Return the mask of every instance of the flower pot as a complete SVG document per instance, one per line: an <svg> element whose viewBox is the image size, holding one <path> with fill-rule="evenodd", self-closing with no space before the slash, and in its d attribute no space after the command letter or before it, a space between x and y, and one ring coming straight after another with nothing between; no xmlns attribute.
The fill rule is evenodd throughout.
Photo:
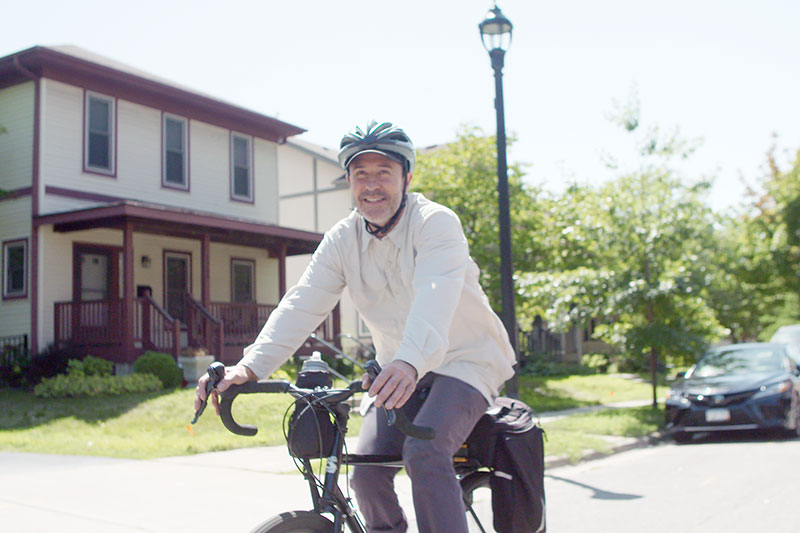
<svg viewBox="0 0 800 533"><path fill-rule="evenodd" d="M200 377L207 372L208 366L215 361L215 355L200 355L196 356L178 356L178 364L182 367L184 379L186 380L188 386L195 386Z"/></svg>

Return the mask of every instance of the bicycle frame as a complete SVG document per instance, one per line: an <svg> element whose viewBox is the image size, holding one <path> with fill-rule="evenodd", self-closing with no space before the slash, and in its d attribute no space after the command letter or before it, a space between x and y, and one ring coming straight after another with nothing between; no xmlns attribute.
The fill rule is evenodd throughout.
<svg viewBox="0 0 800 533"><path fill-rule="evenodd" d="M333 520L335 532L340 533L346 525L353 533L366 533L366 528L351 501L342 491L339 482L342 465L353 466L367 466L403 467L401 457L386 455L345 454L345 440L350 414L350 405L346 402L354 393L361 392L360 382L353 382L345 389L320 389L310 390L300 389L285 381L259 381L233 386L221 394L222 400L220 406L221 418L227 429L235 434L251 436L256 434L257 427L238 424L231 415L231 406L234 398L241 393L277 392L291 394L295 399L304 398L310 403L319 402L325 404L334 417L336 427L332 453L326 459L324 477L320 479L315 473L310 458L295 458L302 466L301 471L309 486L314 514L329 514ZM477 463L465 457L456 456L453 462L463 489L464 482L474 475L489 475ZM392 410L398 429L417 438L434 438L432 429L412 425L401 410ZM485 530L465 495L465 503L481 531Z"/></svg>

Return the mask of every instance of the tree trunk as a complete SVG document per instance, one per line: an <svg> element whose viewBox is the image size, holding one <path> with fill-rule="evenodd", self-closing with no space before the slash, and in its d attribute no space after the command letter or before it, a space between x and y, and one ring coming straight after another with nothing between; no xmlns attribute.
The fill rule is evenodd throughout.
<svg viewBox="0 0 800 533"><path fill-rule="evenodd" d="M650 353L650 362L652 379L653 395L653 402L652 404L653 408L657 408L658 404L657 399L657 375L658 357L658 353L655 349L651 348Z"/></svg>

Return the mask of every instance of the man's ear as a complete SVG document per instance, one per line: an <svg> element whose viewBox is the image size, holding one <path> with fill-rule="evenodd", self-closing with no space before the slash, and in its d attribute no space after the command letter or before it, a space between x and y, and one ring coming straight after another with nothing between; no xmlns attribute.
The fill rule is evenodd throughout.
<svg viewBox="0 0 800 533"><path fill-rule="evenodd" d="M412 172L408 172L406 175L406 181L407 187L409 187L413 179L413 174Z"/></svg>
<svg viewBox="0 0 800 533"><path fill-rule="evenodd" d="M347 180L348 185L350 185L350 177L349 170L347 170L345 174L346 182Z"/></svg>

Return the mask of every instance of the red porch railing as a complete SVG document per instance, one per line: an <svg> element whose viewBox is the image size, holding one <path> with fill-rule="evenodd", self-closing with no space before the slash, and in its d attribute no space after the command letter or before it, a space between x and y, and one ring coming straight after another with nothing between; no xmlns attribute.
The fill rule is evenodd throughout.
<svg viewBox="0 0 800 533"><path fill-rule="evenodd" d="M55 302L55 340L59 343L68 342L83 349L88 353L117 362L125 362L126 353L137 355L148 349L168 353L177 358L181 348L181 322L173 318L148 295L134 300L133 341L135 345L124 350L122 345L123 303L122 299L95 301ZM202 345L227 364L233 364L239 360L243 348L254 341L275 306L255 303L211 303L207 309L187 295L186 317L188 345L198 347ZM316 330L315 334L329 342L338 343L339 319L338 305ZM301 349L305 354L317 349L326 354L329 349L309 338Z"/></svg>
<svg viewBox="0 0 800 533"><path fill-rule="evenodd" d="M253 342L269 316L276 306L249 302L245 303L225 303L218 302L209 304L208 309L210 313L223 324L226 344L246 345Z"/></svg>
<svg viewBox="0 0 800 533"><path fill-rule="evenodd" d="M180 321L173 318L149 296L135 299L134 326L134 343L140 343L143 349L169 353L177 358L180 350Z"/></svg>
<svg viewBox="0 0 800 533"><path fill-rule="evenodd" d="M185 305L185 316L187 327L188 345L193 348L202 347L221 358L224 350L224 338L226 330L223 329L223 322L215 317L204 307L193 298L189 293L185 293L184 297Z"/></svg>
<svg viewBox="0 0 800 533"><path fill-rule="evenodd" d="M55 311L55 343L69 342L75 345L95 348L95 355L101 356L114 355L113 360L118 360L121 355L122 339L121 331L122 299L108 300L65 302L58 302L54 303Z"/></svg>
<svg viewBox="0 0 800 533"><path fill-rule="evenodd" d="M117 362L125 362L125 352L122 345L122 319L123 299L88 301L56 302L54 306L55 316L55 343L68 343L82 348L88 353ZM172 354L177 357L180 347L180 322L172 319L150 296L134 300L134 311L133 354L140 353L146 350L154 350Z"/></svg>

